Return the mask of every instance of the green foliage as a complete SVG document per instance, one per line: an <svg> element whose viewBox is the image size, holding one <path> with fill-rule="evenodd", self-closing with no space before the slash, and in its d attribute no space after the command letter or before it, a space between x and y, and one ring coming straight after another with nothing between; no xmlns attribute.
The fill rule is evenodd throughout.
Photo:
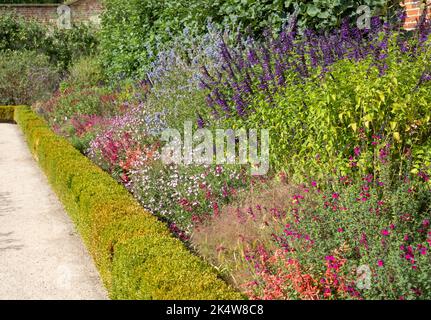
<svg viewBox="0 0 431 320"><path fill-rule="evenodd" d="M173 299L181 299L185 297L192 299L240 299L240 295L228 287L206 263L191 254L180 241L172 238L166 226L145 210L134 200L127 190L83 156L65 140L52 132L44 121L27 108L18 107L15 113L15 120L21 128L31 151L46 174L50 183L74 221L96 263L105 284L114 299L154 298Z"/></svg>
<svg viewBox="0 0 431 320"><path fill-rule="evenodd" d="M354 0L325 0L303 1L292 0L254 1L227 0L218 2L212 6L217 8L217 20L223 26L234 26L239 25L243 28L248 27L254 32L261 32L268 27L279 29L283 24L288 22L288 19L296 10L297 14L298 26L301 28L309 28L317 30L332 28L339 25L344 18L353 18L358 17L356 12L359 6L364 5L370 6L371 14L378 15L384 15L392 13L399 8L399 1L373 0L362 1Z"/></svg>
<svg viewBox="0 0 431 320"><path fill-rule="evenodd" d="M233 293L227 293L216 278L214 273L196 256L191 255L189 251L176 240L169 236L161 236L157 237L145 235L138 237L132 238L118 246L118 252L113 262L113 274L115 279L113 283L113 299L160 300L173 299L186 300L201 299L205 300L212 299L230 299L239 300L241 295ZM174 276L172 270L177 270Z"/></svg>
<svg viewBox="0 0 431 320"><path fill-rule="evenodd" d="M43 44L43 50L45 50L46 54L50 56L52 62L57 64L62 70L67 70L72 63L82 57L91 55L96 53L98 49L98 31L93 27L82 24L72 26L74 27L70 29L64 29L54 28L52 31L48 31L47 36Z"/></svg>
<svg viewBox="0 0 431 320"><path fill-rule="evenodd" d="M6 106L0 106L0 122L12 122L14 118L14 107Z"/></svg>
<svg viewBox="0 0 431 320"><path fill-rule="evenodd" d="M0 50L38 50L43 48L43 40L45 37L45 31L42 25L33 21L26 21L22 18L11 14L6 14L2 13L0 17Z"/></svg>
<svg viewBox="0 0 431 320"><path fill-rule="evenodd" d="M386 72L382 76L373 58L358 62L346 59L337 62L322 79L316 71L314 80L299 82L295 75L287 81L292 84L276 94L271 101L264 96L257 96L251 109L255 110L246 120L238 119L228 124L237 127L260 127L269 129L271 137L271 163L277 169L285 169L290 173L300 176L318 174L322 177L336 169L340 174L346 174L352 164L348 159L353 153L353 147L360 147L362 151L361 157L356 160L358 168L364 172L374 165L374 152L366 152L367 146L363 134L369 139L373 136L385 137L390 144L394 157L399 160L406 159L402 156L413 149L413 161L417 170L430 164L429 144L431 115L430 81L420 83L423 74L427 67L423 62L429 59L429 52L419 53L419 57L412 59L405 58L396 45L398 37L395 37L390 41Z"/></svg>
<svg viewBox="0 0 431 320"><path fill-rule="evenodd" d="M86 56L76 61L70 68L68 77L66 81L62 83L63 88L66 87L95 86L101 83L103 79L103 71L99 63L98 59L92 56Z"/></svg>
<svg viewBox="0 0 431 320"><path fill-rule="evenodd" d="M10 51L26 50L37 51L49 56L51 62L57 65L60 69L64 70L68 68L72 61L84 55L88 55L94 53L98 44L96 31L89 26L83 25L77 25L70 29L49 28L42 24L35 21L28 21L21 17L11 14L2 14L0 17L0 51Z"/></svg>
<svg viewBox="0 0 431 320"><path fill-rule="evenodd" d="M288 21L296 9L298 13L298 25L302 28L314 28L319 30L333 27L339 24L343 18L350 18L357 17L356 11L359 6L364 4L370 6L372 13L386 13L400 6L398 1L371 0L365 1L350 0L346 1L321 0L307 1L284 1L280 0L252 1L231 0L215 1L205 0L179 1L131 0L126 2L119 0L105 0L106 9L102 19L101 46L102 60L107 72L110 77L137 75L144 74L160 49L177 37L188 39L191 35L202 34L206 32L208 22L223 29L228 28L249 31L259 36L264 29L271 28L277 30ZM187 31L183 34L185 27Z"/></svg>
<svg viewBox="0 0 431 320"><path fill-rule="evenodd" d="M210 15L209 1L194 0L190 1L151 1L133 0L125 2L120 0L107 0L105 4L105 11L102 17L101 46L102 60L109 75L114 76L131 75L144 66L148 66L149 62L154 58L153 54L156 48L156 43L161 44L169 41L173 35L180 34L185 26L194 26L193 31L205 28L206 24L205 19Z"/></svg>
<svg viewBox="0 0 431 320"><path fill-rule="evenodd" d="M30 104L40 99L48 98L50 94L54 91L59 81L59 74L56 68L49 62L49 58L45 55L34 52L26 51L15 51L10 52L0 52L0 104L12 105L23 104Z"/></svg>

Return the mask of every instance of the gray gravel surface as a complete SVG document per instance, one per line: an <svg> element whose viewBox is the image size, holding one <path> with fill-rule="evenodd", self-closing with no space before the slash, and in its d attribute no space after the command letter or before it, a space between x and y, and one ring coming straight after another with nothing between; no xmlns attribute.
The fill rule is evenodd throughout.
<svg viewBox="0 0 431 320"><path fill-rule="evenodd" d="M24 137L16 125L0 123L0 299L44 299L53 299L57 300L68 299L107 299L107 293L101 282L93 261L89 255L66 212L48 184L47 180L31 155L24 141Z"/></svg>

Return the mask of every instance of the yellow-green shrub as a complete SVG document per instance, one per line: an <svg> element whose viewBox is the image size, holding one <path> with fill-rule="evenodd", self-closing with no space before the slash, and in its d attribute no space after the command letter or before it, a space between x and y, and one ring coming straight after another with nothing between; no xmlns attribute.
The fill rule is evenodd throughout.
<svg viewBox="0 0 431 320"><path fill-rule="evenodd" d="M127 190L76 150L67 141L53 133L42 120L27 107L18 107L15 112L15 120L22 129L32 152L47 176L50 183L75 223L99 270L102 278L112 298L117 299L240 299L242 296L227 285L207 263L187 250L181 242L173 238L166 226L145 210L134 200Z"/></svg>
<svg viewBox="0 0 431 320"><path fill-rule="evenodd" d="M171 237L162 235L156 236L150 234L132 238L118 245L116 254L113 261L113 275L112 294L114 298L121 299L131 298L136 299L154 299L158 300L173 299L214 299L239 298L235 293L227 293L225 289L218 284L218 280L215 273L205 265L200 258L191 255L189 251L178 240Z"/></svg>
<svg viewBox="0 0 431 320"><path fill-rule="evenodd" d="M9 122L13 121L14 117L14 108L10 106L0 106L0 122Z"/></svg>

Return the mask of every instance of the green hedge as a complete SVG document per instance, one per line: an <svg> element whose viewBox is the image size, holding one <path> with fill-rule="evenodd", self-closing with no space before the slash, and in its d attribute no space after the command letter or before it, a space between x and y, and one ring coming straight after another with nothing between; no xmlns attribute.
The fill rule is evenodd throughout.
<svg viewBox="0 0 431 320"><path fill-rule="evenodd" d="M218 276L215 270L197 256L193 255L181 242L173 237L165 225L141 207L132 197L127 190L76 150L67 141L53 133L42 119L26 107L17 107L15 113L15 120L21 128L31 151L46 174L50 183L75 223L95 262L112 299L242 299L241 295L232 289Z"/></svg>
<svg viewBox="0 0 431 320"><path fill-rule="evenodd" d="M6 106L0 106L0 122L12 122L14 119L14 107Z"/></svg>

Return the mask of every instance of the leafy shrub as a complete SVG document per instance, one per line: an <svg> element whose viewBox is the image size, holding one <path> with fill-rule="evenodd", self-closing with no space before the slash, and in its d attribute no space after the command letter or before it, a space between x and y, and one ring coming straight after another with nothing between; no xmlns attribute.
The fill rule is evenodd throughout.
<svg viewBox="0 0 431 320"><path fill-rule="evenodd" d="M3 13L0 17L0 51L7 50L38 50L43 48L43 40L46 36L46 29L44 29L43 25L33 21L26 21L22 18L12 14L7 13Z"/></svg>
<svg viewBox="0 0 431 320"><path fill-rule="evenodd" d="M44 41L43 47L46 54L50 56L52 62L58 65L62 70L67 70L73 62L84 56L90 56L98 52L99 37L97 29L90 25L80 24L76 24L70 29L55 28L47 33L48 35Z"/></svg>
<svg viewBox="0 0 431 320"><path fill-rule="evenodd" d="M311 28L316 30L323 29L329 29L339 25L344 18L356 18L358 6L365 5L369 6L371 14L390 17L394 14L399 7L399 1L395 0L386 1L382 0L356 1L357 0L334 1L316 0L318 1L268 1L252 2L233 0L226 0L217 5L217 18L220 18L221 25L232 26L239 24L244 28L248 27L255 31L261 32L269 28L278 29L288 21L289 15L297 11L297 18L298 24L302 29Z"/></svg>
<svg viewBox="0 0 431 320"><path fill-rule="evenodd" d="M110 0L105 2L105 11L102 17L101 46L102 60L109 76L116 76L131 75L139 71L144 74L141 69L148 66L157 53L156 46L167 42L172 39L172 35L178 35L186 25L193 26L194 30L203 30L206 25L206 20L211 9L209 1L166 1L162 3L158 1L151 1L133 0L126 3L118 0Z"/></svg>
<svg viewBox="0 0 431 320"><path fill-rule="evenodd" d="M216 2L212 1L164 1L166 2L137 0L129 1L109 0L105 1L106 9L102 19L101 46L102 60L109 76L114 77L118 76L143 75L162 47L174 38L182 35L185 27L187 31L185 35L186 40L190 35L202 34L206 32L206 26L209 21L222 28L230 27L235 30L239 25L241 30L249 30L258 35L266 28L280 29L281 25L286 22L295 9L299 9L298 22L301 27L309 27L319 29L331 27L339 24L342 18L355 16L357 7L363 3L354 0L333 2L324 0L311 2L301 1L283 1L279 0L254 2L233 0ZM378 0L371 0L366 2L375 14L377 10L398 7L399 3L395 1L388 5L388 1Z"/></svg>
<svg viewBox="0 0 431 320"><path fill-rule="evenodd" d="M7 105L30 104L40 99L46 99L54 91L58 84L59 80L59 74L56 68L51 65L47 56L35 52L25 51L17 51L15 52L6 52L0 53L0 104Z"/></svg>
<svg viewBox="0 0 431 320"><path fill-rule="evenodd" d="M2 14L0 17L0 51L9 51L24 50L37 51L48 56L51 62L55 64L62 70L67 69L73 60L85 55L90 55L96 51L98 43L97 34L91 26L87 26L83 24L76 25L71 29L61 29L54 27L50 29L46 26L38 22L25 20L24 18L13 14Z"/></svg>
<svg viewBox="0 0 431 320"><path fill-rule="evenodd" d="M273 97L273 103L263 98L258 98L254 113L245 121L249 126L258 124L271 130L272 138L275 143L272 151L273 163L280 168L287 168L288 172L304 174L308 170L318 174L315 170L327 170L331 168L338 168L345 173L352 164L362 169L374 163L364 159L369 155L363 141L363 135L370 137L386 136L391 138L394 159L402 160L409 150L422 150L423 155L428 154L428 157L414 158L413 162L421 162L425 166L430 160L427 148L429 141L430 109L429 82L421 79L427 67L422 63L423 55L417 60L399 59L397 54L392 52L392 59L387 60L387 68L383 77L372 61L367 61L356 63L347 60L339 62L325 78L322 82L307 82L303 85L290 86ZM345 160L355 147L362 148L362 158L353 163ZM323 164L329 164L326 169Z"/></svg>

